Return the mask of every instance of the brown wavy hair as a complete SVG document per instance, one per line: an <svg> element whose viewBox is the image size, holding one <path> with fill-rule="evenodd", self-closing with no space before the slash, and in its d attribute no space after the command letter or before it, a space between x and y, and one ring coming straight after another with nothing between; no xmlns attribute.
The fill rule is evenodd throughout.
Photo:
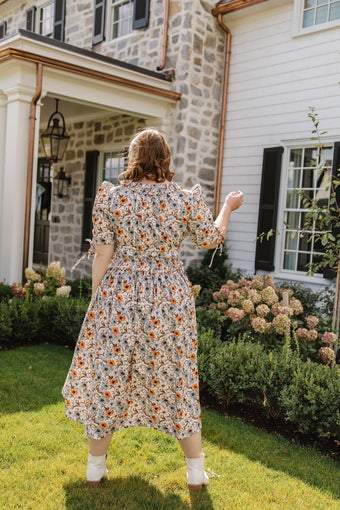
<svg viewBox="0 0 340 510"><path fill-rule="evenodd" d="M164 135L154 128L145 128L140 131L132 138L128 147L128 161L126 170L119 175L119 179L123 181L138 181L146 178L158 182L171 181L175 173L170 169L171 155L171 151L168 143Z"/></svg>

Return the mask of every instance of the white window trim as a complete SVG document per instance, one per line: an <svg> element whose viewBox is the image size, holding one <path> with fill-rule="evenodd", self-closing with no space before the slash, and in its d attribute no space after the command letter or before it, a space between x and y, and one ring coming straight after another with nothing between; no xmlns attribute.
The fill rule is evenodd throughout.
<svg viewBox="0 0 340 510"><path fill-rule="evenodd" d="M282 162L279 196L277 220L277 225L282 226L276 234L276 238L274 260L274 266L276 269L271 273L273 277L327 286L329 285L329 280L325 279L321 273L318 273L313 276L309 276L299 272L283 269L284 238L283 231L283 219L286 197L286 185L288 173L290 150L296 148L302 148L315 147L316 141L304 138L305 139L289 140L280 141L284 147ZM334 142L340 140L340 135L338 136L322 137L322 143L326 145L334 145Z"/></svg>
<svg viewBox="0 0 340 510"><path fill-rule="evenodd" d="M122 145L121 145L117 143L113 143L111 144L101 145L100 147L98 160L97 177L96 187L98 188L103 181L103 172L104 154L108 152L121 152L123 149Z"/></svg>
<svg viewBox="0 0 340 510"><path fill-rule="evenodd" d="M113 9L112 0L108 0L108 2L106 10L106 20L105 18L106 26L105 24L106 30L105 28L106 36L106 41L109 42L113 43L116 41L121 41L130 37L136 31L132 30L130 33L114 38L113 37L113 28L112 17Z"/></svg>
<svg viewBox="0 0 340 510"><path fill-rule="evenodd" d="M304 0L295 0L294 7L293 17L292 32L292 37L297 37L326 30L328 29L335 28L340 26L340 19L328 22L323 23L309 27L303 28L302 23L303 25Z"/></svg>

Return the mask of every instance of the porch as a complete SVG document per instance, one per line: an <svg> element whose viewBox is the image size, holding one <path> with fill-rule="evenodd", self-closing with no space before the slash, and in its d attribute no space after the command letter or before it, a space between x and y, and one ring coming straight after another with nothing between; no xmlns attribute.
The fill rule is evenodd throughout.
<svg viewBox="0 0 340 510"><path fill-rule="evenodd" d="M90 215L96 188L103 179L115 182L124 165L124 150L132 134L141 127L148 126L158 127L170 135L171 116L179 96L164 75L51 40L21 30L17 35L1 42L0 47L1 76L0 81L0 280L9 283L22 281L24 267L44 265L53 260L60 260L68 278L76 278L89 273L89 262L83 262L71 275L71 268L88 246L86 240L91 234ZM49 117L56 107L56 99L59 99L59 109L64 115L69 142L62 160L52 164L45 158L39 135L46 128ZM57 196L56 179L61 168L66 175L68 184L66 196Z"/></svg>

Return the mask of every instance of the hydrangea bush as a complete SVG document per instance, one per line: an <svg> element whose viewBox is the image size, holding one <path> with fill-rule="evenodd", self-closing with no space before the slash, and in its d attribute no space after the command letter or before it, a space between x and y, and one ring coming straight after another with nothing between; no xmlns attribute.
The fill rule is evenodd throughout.
<svg viewBox="0 0 340 510"><path fill-rule="evenodd" d="M241 278L237 282L229 280L217 291L213 293L213 302L208 307L217 311L225 318L224 333L231 338L240 333L251 333L252 337L271 348L281 345L287 337L291 339L293 347L298 350L302 358L317 358L325 364L332 365L336 362L334 349L337 343L337 336L333 332L324 330L324 325L321 319L315 315L306 314L300 300L295 297L293 289L281 288L276 286L271 276L264 275L251 278Z"/></svg>
<svg viewBox="0 0 340 510"><path fill-rule="evenodd" d="M61 267L60 261L54 261L49 264L44 274L38 272L29 267L25 269L25 275L26 281L24 285L17 283L13 283L11 287L12 296L16 298L31 300L37 298L45 299L52 296L69 297L71 290L70 286L66 285L65 272L65 268Z"/></svg>

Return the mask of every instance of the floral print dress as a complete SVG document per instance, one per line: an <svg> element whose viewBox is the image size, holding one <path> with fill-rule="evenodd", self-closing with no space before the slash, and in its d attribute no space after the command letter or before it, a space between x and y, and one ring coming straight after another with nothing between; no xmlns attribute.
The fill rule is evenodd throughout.
<svg viewBox="0 0 340 510"><path fill-rule="evenodd" d="M116 186L104 180L96 193L92 216L93 226L89 255L94 255L97 244L113 244L114 253L107 269L92 298L82 324L71 364L62 391L65 402L65 413L68 418L81 422L88 437L98 439L123 427L140 426L152 427L181 439L201 430L201 422L197 360L197 333L194 295L178 253L184 237L190 235L196 247L207 248L212 244L222 246L224 236L214 223L213 217L202 195L200 184L187 191L175 182L154 184L132 181Z"/></svg>

